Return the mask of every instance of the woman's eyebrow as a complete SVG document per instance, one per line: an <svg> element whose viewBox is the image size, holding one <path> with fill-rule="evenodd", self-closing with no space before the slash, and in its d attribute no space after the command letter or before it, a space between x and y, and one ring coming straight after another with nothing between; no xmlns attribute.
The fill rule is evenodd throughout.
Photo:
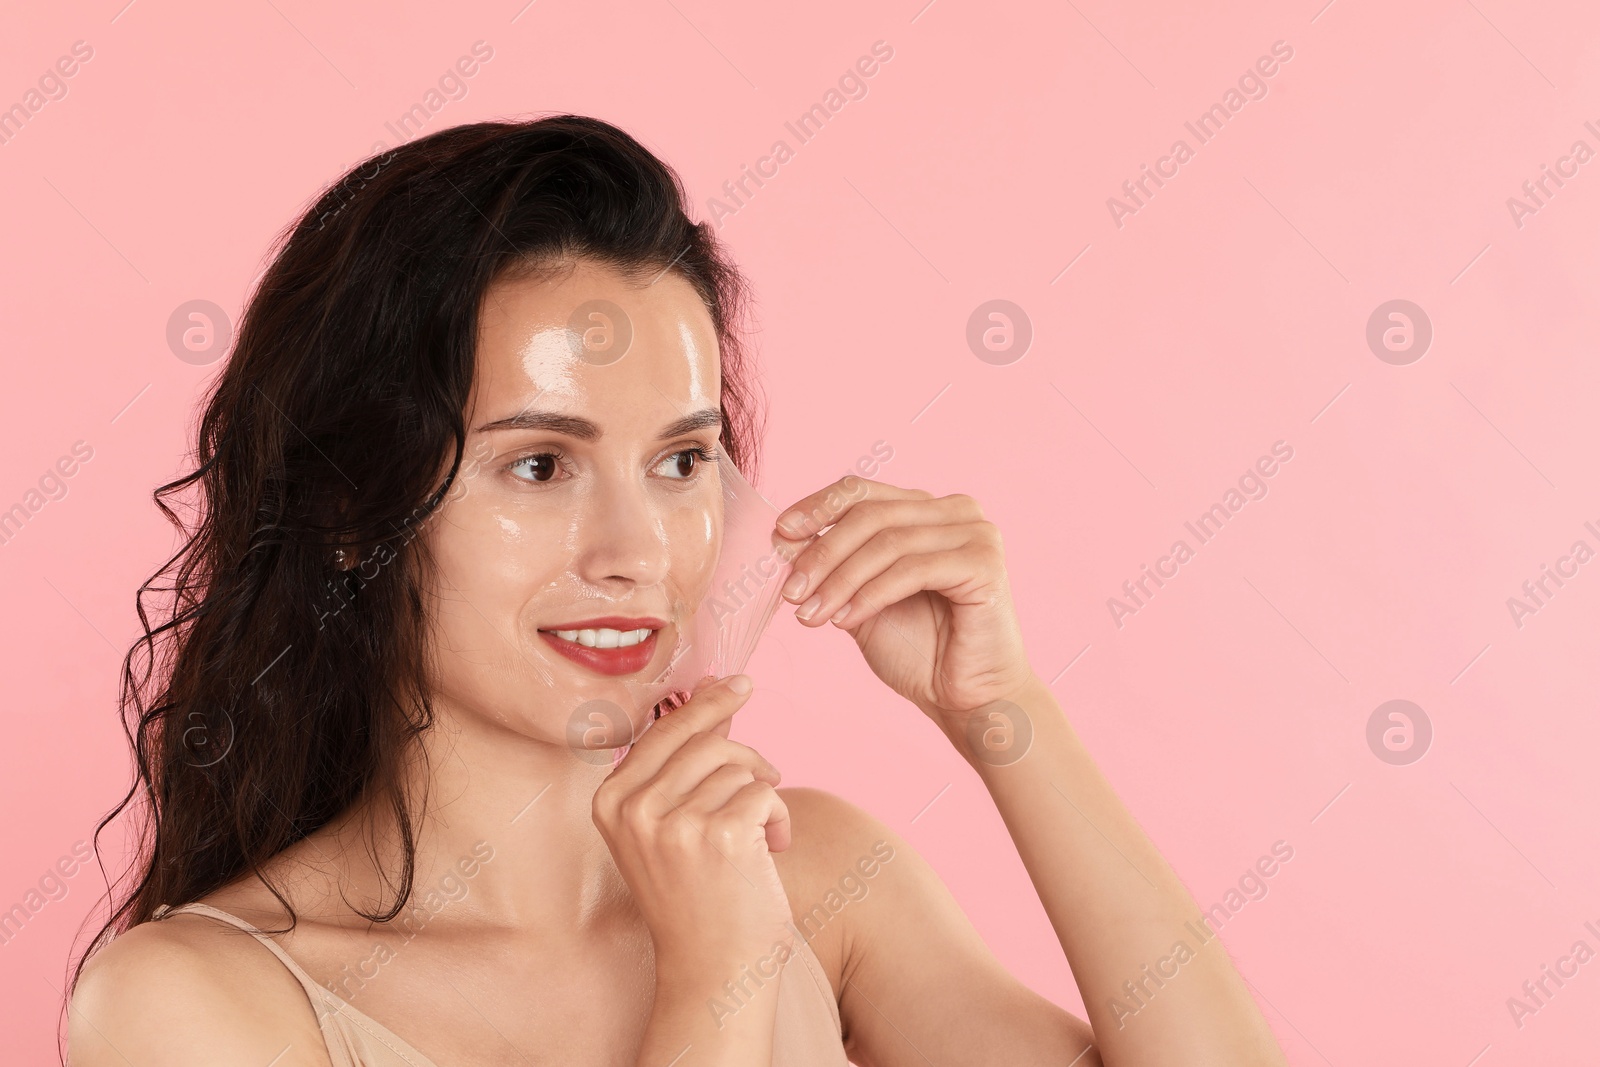
<svg viewBox="0 0 1600 1067"><path fill-rule="evenodd" d="M481 433L512 429L525 430L546 430L585 440L592 440L601 437L601 429L594 423L581 417L546 411L526 410L512 416L496 420L478 427L474 432Z"/></svg>
<svg viewBox="0 0 1600 1067"><path fill-rule="evenodd" d="M686 435L700 429L711 427L720 427L722 423L722 415L719 409L702 409L673 422L663 429L658 438L662 440Z"/></svg>
<svg viewBox="0 0 1600 1067"><path fill-rule="evenodd" d="M475 429L475 434L509 429L549 431L584 440L595 440L602 436L602 432L596 424L582 417L546 411L526 410L515 415L485 424ZM702 409L672 422L662 430L658 438L663 440L684 435L706 427L721 427L722 413L716 409Z"/></svg>

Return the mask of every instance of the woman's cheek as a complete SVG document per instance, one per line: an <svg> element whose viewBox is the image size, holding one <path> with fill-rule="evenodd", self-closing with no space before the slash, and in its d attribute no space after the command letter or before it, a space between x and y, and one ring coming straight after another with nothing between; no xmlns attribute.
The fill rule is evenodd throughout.
<svg viewBox="0 0 1600 1067"><path fill-rule="evenodd" d="M492 602L508 595L525 597L530 587L547 578L543 571L552 567L560 552L550 550L562 535L559 529L540 529L552 525L550 518L495 497L486 481L490 471L483 469L467 482L468 491L445 507L436 518L434 548L452 584L473 600Z"/></svg>
<svg viewBox="0 0 1600 1067"><path fill-rule="evenodd" d="M526 532L520 523L510 516L502 514L493 517L499 529L501 543L514 550L527 547L528 543Z"/></svg>
<svg viewBox="0 0 1600 1067"><path fill-rule="evenodd" d="M481 527L485 535L475 551L484 566L486 578L500 591L526 597L561 576L571 555L565 548L568 537L566 525L559 516L534 513L526 509L512 507L494 510Z"/></svg>
<svg viewBox="0 0 1600 1067"><path fill-rule="evenodd" d="M698 603L708 592L715 569L720 548L721 534L720 514L702 506L682 508L673 514L669 529L673 583L691 603Z"/></svg>

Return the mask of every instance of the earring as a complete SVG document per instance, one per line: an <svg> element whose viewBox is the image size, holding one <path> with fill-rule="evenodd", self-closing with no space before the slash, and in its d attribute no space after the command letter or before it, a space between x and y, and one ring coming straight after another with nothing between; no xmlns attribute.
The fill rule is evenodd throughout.
<svg viewBox="0 0 1600 1067"><path fill-rule="evenodd" d="M347 569L347 555L344 549L340 548L334 550L333 556L335 564L338 569Z"/></svg>

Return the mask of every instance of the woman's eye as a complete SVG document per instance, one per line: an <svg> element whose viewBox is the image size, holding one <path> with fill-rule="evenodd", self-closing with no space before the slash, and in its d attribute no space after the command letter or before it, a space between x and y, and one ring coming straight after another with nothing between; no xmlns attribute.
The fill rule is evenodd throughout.
<svg viewBox="0 0 1600 1067"><path fill-rule="evenodd" d="M664 469L670 479L687 479L694 476L696 466L701 462L711 457L707 450L697 447L675 453L664 460L658 470Z"/></svg>
<svg viewBox="0 0 1600 1067"><path fill-rule="evenodd" d="M507 468L524 481L540 484L553 482L560 475L563 458L559 453L550 452L525 456L515 461ZM715 453L705 448L696 447L676 452L662 461L656 469L670 480L688 480L697 476L697 466L716 459Z"/></svg>
<svg viewBox="0 0 1600 1067"><path fill-rule="evenodd" d="M557 458L552 452L524 457L512 464L511 469L516 472L529 471L531 476L524 476L524 480L539 482L549 481L555 472L557 464Z"/></svg>

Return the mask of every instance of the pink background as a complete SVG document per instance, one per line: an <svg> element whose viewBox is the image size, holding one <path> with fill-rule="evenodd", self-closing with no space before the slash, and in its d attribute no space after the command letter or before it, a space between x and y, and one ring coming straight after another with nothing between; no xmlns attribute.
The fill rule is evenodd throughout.
<svg viewBox="0 0 1600 1067"><path fill-rule="evenodd" d="M174 545L148 494L183 467L195 400L219 366L181 362L166 345L166 320L186 300L211 299L235 317L271 237L324 186L394 133L385 129L480 39L495 55L425 127L570 109L620 123L680 169L704 218L709 197L784 137L796 155L720 229L759 290L762 366L772 411L761 488L780 506L840 475L881 440L893 447L882 480L977 497L1004 532L1029 651L1103 768L1205 907L1280 839L1295 853L1223 932L1295 1065L1592 1063L1600 962L1591 962L1519 1029L1505 1001L1600 922L1596 703L1600 562L1590 562L1519 628L1506 601L1600 522L1593 342L1600 161L1589 162L1519 228L1505 202L1600 124L1600 18L1588 4L1497 1L1171 4L858 4L600 3L215 4L111 1L15 7L0 38L0 107L19 100L80 39L94 55L0 152L7 235L0 296L7 336L0 446L0 509L16 503L80 439L94 455L0 552L6 738L0 749L0 910L19 902L125 788L128 760L114 713L119 658L137 634L132 592ZM930 724L876 683L843 633L806 631L783 613L752 666L759 692L737 729L798 783L833 789L873 811L932 860L999 957L1044 995L1080 1011L1068 968L987 795ZM91 868L0 949L8 1060L48 1059L66 948L101 887ZM1254 500L1119 629L1106 603L1280 439L1295 451ZM1435 328L1431 349L1409 366L1380 361L1364 340L1369 314L1397 297L1420 304ZM964 339L973 309L997 297L1024 308L1035 334L1026 355L1004 366L979 360ZM1421 761L1391 766L1367 747L1367 718L1391 698L1423 707L1435 733ZM1207 145L1183 129L1281 39L1294 55ZM809 144L784 130L880 39L895 52ZM1105 201L1182 136L1196 155L1119 229Z"/></svg>

